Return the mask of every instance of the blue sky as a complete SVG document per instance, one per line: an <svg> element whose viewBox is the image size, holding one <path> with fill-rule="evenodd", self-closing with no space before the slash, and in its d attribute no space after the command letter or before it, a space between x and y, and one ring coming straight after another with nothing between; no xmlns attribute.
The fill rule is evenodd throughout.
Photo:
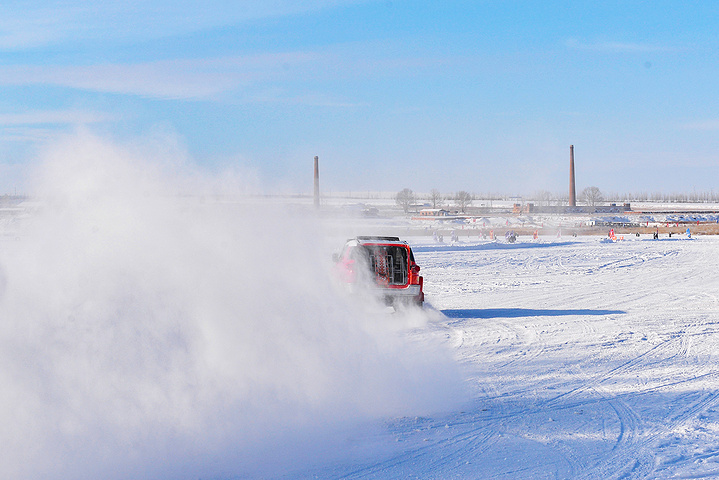
<svg viewBox="0 0 719 480"><path fill-rule="evenodd" d="M82 128L119 142L132 142L159 131L181 144L193 161L212 172L234 167L256 172L267 189L310 193L313 155L320 155L323 190L431 190L527 194L540 190L562 193L567 189L569 144L575 144L578 189L595 185L605 192L684 192L713 190L719 174L719 5L713 2L639 1L386 1L317 0L303 1L186 1L6 0L0 6L0 193L24 188L24 171L55 138Z"/></svg>

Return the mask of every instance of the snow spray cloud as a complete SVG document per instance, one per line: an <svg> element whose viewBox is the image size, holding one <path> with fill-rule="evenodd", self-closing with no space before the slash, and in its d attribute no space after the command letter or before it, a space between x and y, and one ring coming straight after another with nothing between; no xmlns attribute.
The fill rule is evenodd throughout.
<svg viewBox="0 0 719 480"><path fill-rule="evenodd" d="M191 188L211 190L217 182L202 180L184 163L171 158L147 160L145 155L87 134L79 134L54 147L41 164L33 181L42 209L28 220L21 235L0 241L0 421L3 426L0 477L33 479L208 478L273 474L264 468L295 449L300 459L310 431L315 439L336 426L389 415L414 415L447 406L461 382L446 357L432 347L409 345L380 319L359 313L336 291L329 275L329 260L312 220L290 217L268 207L181 196ZM281 454L271 446L281 444Z"/></svg>

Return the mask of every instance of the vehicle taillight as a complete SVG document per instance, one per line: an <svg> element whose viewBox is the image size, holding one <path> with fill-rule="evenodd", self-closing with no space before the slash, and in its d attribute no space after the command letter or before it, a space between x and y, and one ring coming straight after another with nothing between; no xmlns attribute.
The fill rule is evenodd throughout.
<svg viewBox="0 0 719 480"><path fill-rule="evenodd" d="M422 277L418 275L420 268L418 265L413 263L410 268L409 283L415 285L420 284L421 286L422 278Z"/></svg>

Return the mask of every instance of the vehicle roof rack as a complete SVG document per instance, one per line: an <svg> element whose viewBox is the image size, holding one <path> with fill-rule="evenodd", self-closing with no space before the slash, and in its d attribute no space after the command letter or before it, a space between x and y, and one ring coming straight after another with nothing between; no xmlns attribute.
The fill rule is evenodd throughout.
<svg viewBox="0 0 719 480"><path fill-rule="evenodd" d="M400 237L388 236L359 236L358 235L357 240L363 241L367 240L382 241L400 241Z"/></svg>

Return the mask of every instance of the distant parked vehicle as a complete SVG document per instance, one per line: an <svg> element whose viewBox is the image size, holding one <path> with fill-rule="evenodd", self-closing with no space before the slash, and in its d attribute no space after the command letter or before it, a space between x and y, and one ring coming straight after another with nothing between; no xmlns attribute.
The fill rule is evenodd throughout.
<svg viewBox="0 0 719 480"><path fill-rule="evenodd" d="M367 286L373 291L377 292L388 305L407 305L411 304L422 306L424 301L423 284L423 277L419 275L420 268L415 261L411 248L408 244L397 237L373 236L359 236L346 242L342 251L334 257L337 272L340 280L350 285Z"/></svg>

